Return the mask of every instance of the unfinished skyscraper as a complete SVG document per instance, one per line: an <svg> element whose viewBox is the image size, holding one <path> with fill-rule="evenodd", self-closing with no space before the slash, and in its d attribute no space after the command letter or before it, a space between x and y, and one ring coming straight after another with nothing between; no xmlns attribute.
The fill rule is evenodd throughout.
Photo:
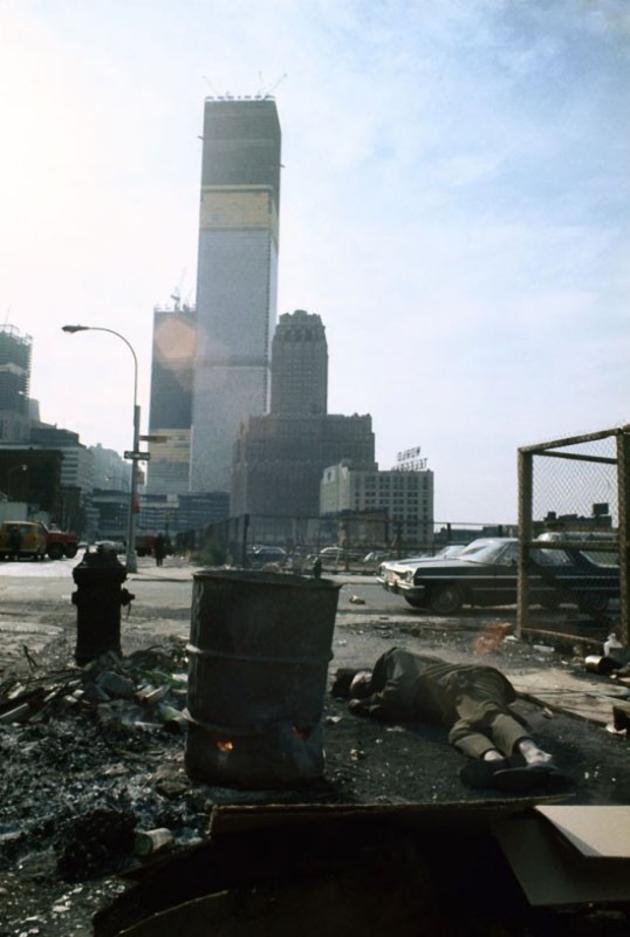
<svg viewBox="0 0 630 937"><path fill-rule="evenodd" d="M30 431L29 397L31 368L32 338L28 335L23 334L13 325L5 324L0 327L0 440L23 442L28 439Z"/></svg>
<svg viewBox="0 0 630 937"><path fill-rule="evenodd" d="M193 368L195 348L195 311L177 300L173 309L154 309L150 412L149 425L151 435L162 438L149 442L150 460L148 471L148 493L153 494L181 494L189 491L191 419Z"/></svg>
<svg viewBox="0 0 630 937"><path fill-rule="evenodd" d="M193 381L191 484L192 491L229 490L232 448L240 427L250 416L266 413L269 394L270 348L276 312L279 187L281 133L275 102L269 99L205 100L197 287L197 342Z"/></svg>

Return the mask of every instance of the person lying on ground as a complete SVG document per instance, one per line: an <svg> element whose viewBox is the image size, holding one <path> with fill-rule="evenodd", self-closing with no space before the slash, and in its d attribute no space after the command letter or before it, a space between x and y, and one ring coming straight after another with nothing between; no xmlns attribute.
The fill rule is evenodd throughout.
<svg viewBox="0 0 630 937"><path fill-rule="evenodd" d="M348 708L355 714L390 722L429 721L439 722L449 730L448 741L470 759L459 774L465 784L478 788L493 787L503 791L521 792L538 787L560 789L567 781L554 764L552 756L537 745L522 718L509 708L516 698L516 692L507 678L495 668L481 665L457 665L429 655L417 654L394 646L377 660L373 670L341 669L337 671L332 687L332 695L349 699Z"/></svg>

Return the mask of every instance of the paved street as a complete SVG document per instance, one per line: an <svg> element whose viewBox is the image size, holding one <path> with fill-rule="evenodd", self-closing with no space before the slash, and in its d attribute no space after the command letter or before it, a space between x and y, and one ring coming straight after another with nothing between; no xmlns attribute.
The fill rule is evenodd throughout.
<svg viewBox="0 0 630 937"><path fill-rule="evenodd" d="M455 617L438 617L411 609L400 596L385 592L374 580L365 577L340 575L341 589L333 649L334 665L366 666L376 659L386 646L397 643L440 654L446 650L452 660L467 661L479 654L479 638L498 624L515 625L514 607L464 611ZM58 645L58 660L73 658L77 612L70 601L75 586L71 575L78 559L57 561L4 563L0 568L0 668L27 662L27 652L35 658L49 645ZM187 638L189 633L193 567L178 558L170 558L158 569L150 558L141 558L138 573L130 575L126 585L135 597L130 610L123 610L122 643L125 654L171 635ZM608 696L602 697L600 686L584 685L587 676L580 672L578 684L568 673L559 653L543 656L525 643L504 643L487 659L513 674L523 692L530 692L550 705L557 701L601 723L609 720L610 711ZM567 627L566 612L551 618L547 612L541 625L560 632ZM591 628L584 638L597 638Z"/></svg>

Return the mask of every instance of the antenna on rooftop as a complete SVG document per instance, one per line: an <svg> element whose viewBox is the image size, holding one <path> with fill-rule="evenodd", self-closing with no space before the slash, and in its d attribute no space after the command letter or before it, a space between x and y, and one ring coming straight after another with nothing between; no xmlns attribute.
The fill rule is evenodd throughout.
<svg viewBox="0 0 630 937"><path fill-rule="evenodd" d="M219 94L217 90L210 79L206 76L202 74L202 80L205 81L215 96Z"/></svg>
<svg viewBox="0 0 630 937"><path fill-rule="evenodd" d="M259 72L260 87L256 95L257 99L269 97L287 76L286 72L281 75L274 84L269 87L265 88L264 78L262 72Z"/></svg>
<svg viewBox="0 0 630 937"><path fill-rule="evenodd" d="M177 312L181 311L181 302L182 290L187 270L184 266L181 273L178 284L170 295L170 297L174 303L174 311Z"/></svg>
<svg viewBox="0 0 630 937"><path fill-rule="evenodd" d="M287 77L287 73L285 71L280 77L264 94L264 98L265 97L271 96L273 93L282 82Z"/></svg>

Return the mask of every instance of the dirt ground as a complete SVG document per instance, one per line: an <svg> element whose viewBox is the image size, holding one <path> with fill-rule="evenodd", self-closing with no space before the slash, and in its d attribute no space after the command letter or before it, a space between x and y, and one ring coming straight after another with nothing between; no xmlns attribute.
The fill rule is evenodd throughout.
<svg viewBox="0 0 630 937"><path fill-rule="evenodd" d="M464 787L457 775L463 758L447 745L444 730L429 725L389 726L352 716L341 701L327 697L325 717L326 777L320 785L300 791L240 792L191 782L183 771L183 734L172 734L159 727L138 727L100 719L97 713L62 707L46 720L0 726L0 918L0 937L90 935L92 914L126 886L116 874L138 861L129 858L133 829L169 828L180 845L188 845L204 835L213 803L325 802L342 803L432 803L478 799L480 794ZM532 734L555 755L559 766L572 778L565 802L588 804L630 804L630 745L599 727L559 714L552 714L524 701L517 708L532 726ZM470 661L475 637L498 617L494 613L477 617L472 628L469 618L454 622L382 615L367 608L338 614L331 671L341 665L371 665L380 653L396 644L458 661ZM53 622L62 632L36 660L42 672L60 671L72 664L75 616L67 604L32 601L18 610L36 620ZM135 628L125 628L124 654L156 642L171 650L162 627L152 636L152 621L169 622L182 636L186 631L188 614L184 605L159 607L154 603L133 607ZM552 657L519 642L504 642L483 660L513 675L535 662L548 667ZM556 653L552 660L567 667L579 667ZM5 612L18 614L9 604Z"/></svg>

